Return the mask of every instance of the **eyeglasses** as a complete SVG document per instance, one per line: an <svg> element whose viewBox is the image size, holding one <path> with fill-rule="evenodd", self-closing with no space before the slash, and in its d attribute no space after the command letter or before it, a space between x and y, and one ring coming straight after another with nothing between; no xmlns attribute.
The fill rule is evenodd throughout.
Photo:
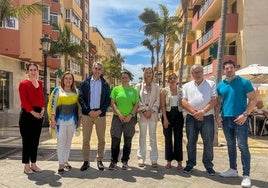
<svg viewBox="0 0 268 188"><path fill-rule="evenodd" d="M202 71L194 71L191 73L195 74L199 74L204 72Z"/></svg>

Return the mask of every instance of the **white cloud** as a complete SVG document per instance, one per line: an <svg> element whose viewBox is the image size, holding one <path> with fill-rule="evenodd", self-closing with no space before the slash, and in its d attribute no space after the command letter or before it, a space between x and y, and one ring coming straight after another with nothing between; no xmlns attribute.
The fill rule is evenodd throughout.
<svg viewBox="0 0 268 188"><path fill-rule="evenodd" d="M134 77L134 82L139 82L139 77L143 76L142 68L145 67L151 66L150 61L151 56L150 51L140 44L145 38L144 33L139 31L143 24L138 17L144 10L144 8L151 8L157 12L159 12L159 4L163 4L170 10L170 15L174 15L176 10L180 4L180 0L134 0L103 0L105 1L97 0L90 0L90 26L96 26L104 36L108 38L112 38L117 48L120 53L125 59L124 67L133 73Z"/></svg>
<svg viewBox="0 0 268 188"><path fill-rule="evenodd" d="M159 12L158 4L163 4L167 6L170 11L170 14L173 15L179 5L180 1L168 0L137 0L134 2L131 0L119 1L121 0L107 0L103 1L97 0L92 0L90 3L90 25L97 26L99 30L103 33L105 37L113 38L116 44L116 45L121 44L131 43L132 38L134 40L143 37L143 33L138 30L142 26L142 22L138 19L138 15L139 15L143 12L144 8L151 8L158 12ZM142 41L135 41L139 44ZM115 15L120 15L117 17L112 17Z"/></svg>
<svg viewBox="0 0 268 188"><path fill-rule="evenodd" d="M118 50L122 56L124 56L135 55L136 53L143 52L146 50L144 46L136 46L138 47L130 48L118 48Z"/></svg>
<svg viewBox="0 0 268 188"><path fill-rule="evenodd" d="M134 64L136 65L128 64L123 64L124 67L131 72L134 76L134 80L131 82L136 83L140 82L139 81L139 78L142 77L143 77L143 73L142 69L143 67L147 67L151 65L149 64Z"/></svg>

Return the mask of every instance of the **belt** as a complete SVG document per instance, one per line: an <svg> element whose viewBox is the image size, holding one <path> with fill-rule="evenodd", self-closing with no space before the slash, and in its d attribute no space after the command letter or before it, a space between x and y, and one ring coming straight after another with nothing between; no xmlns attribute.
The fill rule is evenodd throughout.
<svg viewBox="0 0 268 188"><path fill-rule="evenodd" d="M97 111L101 109L99 108L90 109L93 111Z"/></svg>

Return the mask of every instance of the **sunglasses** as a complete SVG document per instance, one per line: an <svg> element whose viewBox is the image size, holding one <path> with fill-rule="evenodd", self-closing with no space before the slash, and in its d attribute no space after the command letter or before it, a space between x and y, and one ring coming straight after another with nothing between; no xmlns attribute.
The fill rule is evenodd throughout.
<svg viewBox="0 0 268 188"><path fill-rule="evenodd" d="M178 78L174 77L170 77L169 80L176 80Z"/></svg>

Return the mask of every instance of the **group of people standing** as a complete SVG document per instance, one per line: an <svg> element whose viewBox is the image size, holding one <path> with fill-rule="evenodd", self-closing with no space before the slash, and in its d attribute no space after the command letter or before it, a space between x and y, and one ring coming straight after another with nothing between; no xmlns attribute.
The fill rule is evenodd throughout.
<svg viewBox="0 0 268 188"><path fill-rule="evenodd" d="M105 149L106 113L109 106L113 109L113 114L110 131L111 137L111 160L108 170L116 170L119 159L121 136L124 142L121 159L123 171L129 169L128 162L131 150L132 139L135 133L135 126L138 121L139 128L139 146L137 151L138 167L145 167L146 153L150 151L149 158L153 168L157 168L158 154L156 132L160 109L162 113L161 119L165 141L165 157L166 163L165 168L169 169L173 160L177 161L177 170L182 169L186 173L190 173L196 164L196 149L199 132L203 141L204 147L202 161L206 170L209 175L215 175L213 161L214 119L214 115L218 125L222 126L227 141L230 169L219 175L223 177L238 177L236 141L241 152L241 159L243 167L243 180L241 185L245 187L251 187L250 172L250 153L248 147L248 123L247 118L255 106L257 97L250 81L235 75L235 64L231 61L227 61L222 65L226 78L217 85L211 80L205 79L203 75L203 67L199 65L192 65L191 72L193 80L185 84L182 89L178 85L178 76L174 73L168 76L168 87L160 88L158 84L154 82L154 70L150 67L144 69L143 81L134 87L130 85L132 74L128 71L121 71L121 85L115 87L111 90L109 85L102 76L104 66L99 62L94 62L91 75L83 81L79 91L75 88L73 75L69 72L64 73L61 80L61 85L54 88L49 98L48 109L51 128L55 129L57 134L57 152L59 163L58 173L62 173L72 168L68 162L73 134L79 125L83 125L83 137L82 154L84 162L79 170L84 171L89 168L90 142L94 124L96 130L98 142L97 157L97 166L100 171L105 169L103 162ZM20 83L19 88L21 103L21 111L19 124L23 142L22 161L25 165L24 172L28 174L42 171L36 164L37 149L40 136L44 109L44 98L42 82L38 80L38 66L31 62L27 67L28 78ZM183 169L183 131L184 122L186 126L187 148L187 158L186 165ZM146 143L147 129L149 133L149 150ZM184 118L183 109L185 114Z"/></svg>

